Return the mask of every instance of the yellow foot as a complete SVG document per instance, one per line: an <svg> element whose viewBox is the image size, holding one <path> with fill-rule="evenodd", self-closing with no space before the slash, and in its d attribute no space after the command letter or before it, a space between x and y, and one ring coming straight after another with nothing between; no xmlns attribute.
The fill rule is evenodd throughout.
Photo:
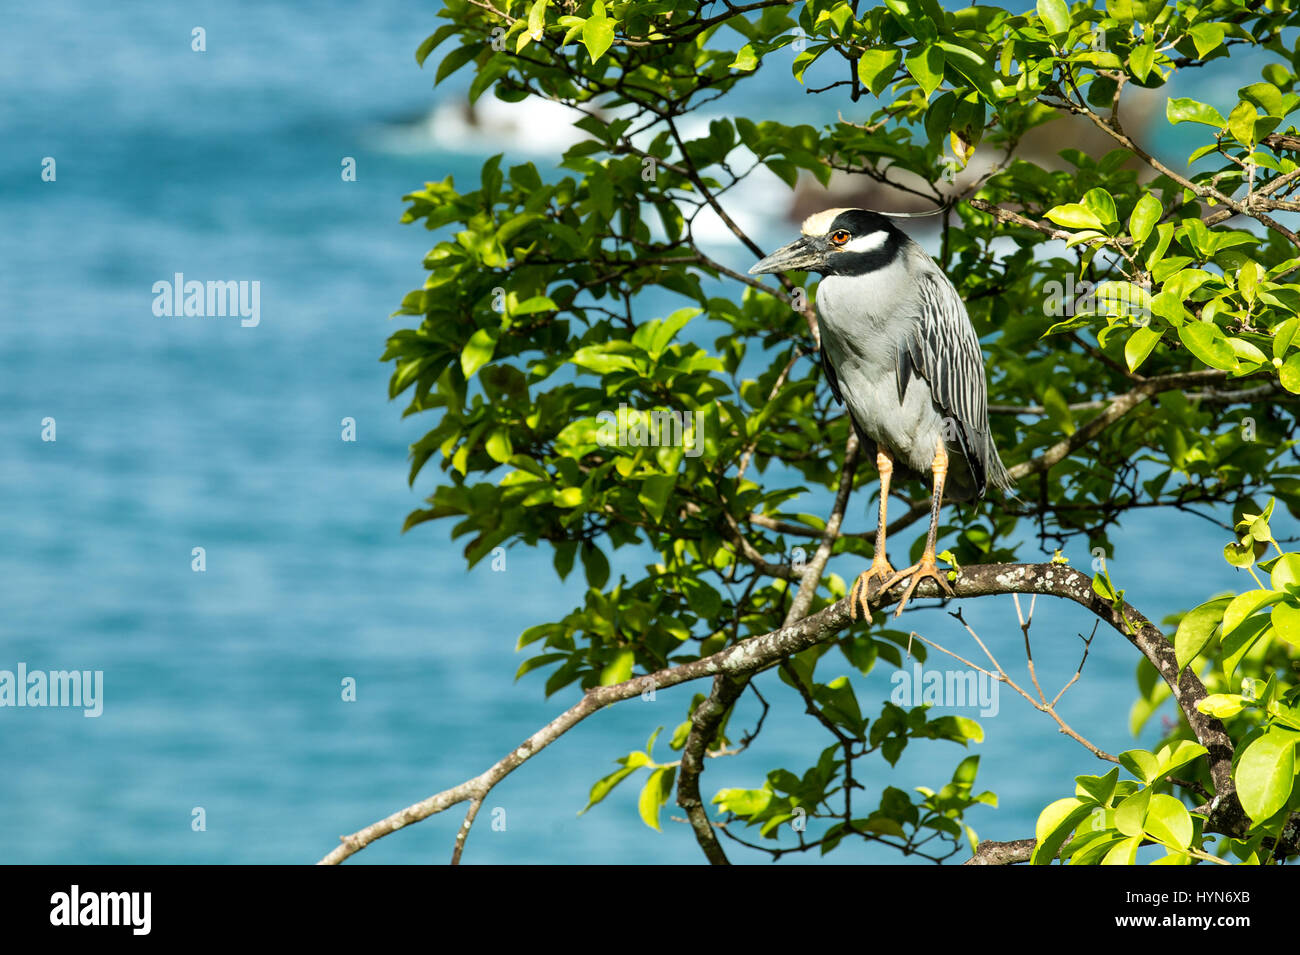
<svg viewBox="0 0 1300 955"><path fill-rule="evenodd" d="M850 595L851 619L856 620L860 618L867 620L872 619L869 604L870 597L884 589L879 582L895 574L894 569L883 556L874 557L871 566L857 578ZM874 593L870 585L873 580L878 583Z"/></svg>
<svg viewBox="0 0 1300 955"><path fill-rule="evenodd" d="M948 582L946 572L939 569L933 556L927 558L923 556L922 560L911 567L896 573L881 585L880 592L887 591L905 578L911 578L900 600L894 615L896 617L901 614L920 581L927 578L935 580L943 592L950 597L955 595Z"/></svg>

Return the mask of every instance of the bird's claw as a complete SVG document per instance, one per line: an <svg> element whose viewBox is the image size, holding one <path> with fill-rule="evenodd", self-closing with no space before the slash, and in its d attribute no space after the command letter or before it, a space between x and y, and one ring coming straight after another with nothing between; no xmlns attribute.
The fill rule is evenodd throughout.
<svg viewBox="0 0 1300 955"><path fill-rule="evenodd" d="M895 576L894 570L884 557L873 558L872 565L857 578L850 594L851 619L855 621L861 618L867 620L871 620L870 598L886 589L881 582L888 577ZM873 580L877 585L873 592L871 586Z"/></svg>
<svg viewBox="0 0 1300 955"><path fill-rule="evenodd" d="M898 604L894 616L898 617L903 611L920 581L927 578L935 580L944 594L949 597L954 596L954 592L948 582L946 572L939 569L933 556L924 556L917 564L896 573L881 585L880 592L887 591L905 578L911 578Z"/></svg>

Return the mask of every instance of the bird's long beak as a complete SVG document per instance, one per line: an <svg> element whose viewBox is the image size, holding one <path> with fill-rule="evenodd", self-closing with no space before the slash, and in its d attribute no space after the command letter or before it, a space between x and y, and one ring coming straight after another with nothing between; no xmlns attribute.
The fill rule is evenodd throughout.
<svg viewBox="0 0 1300 955"><path fill-rule="evenodd" d="M821 262L821 252L814 238L805 236L779 249L757 263L749 270L749 274L775 273L789 271L810 271Z"/></svg>

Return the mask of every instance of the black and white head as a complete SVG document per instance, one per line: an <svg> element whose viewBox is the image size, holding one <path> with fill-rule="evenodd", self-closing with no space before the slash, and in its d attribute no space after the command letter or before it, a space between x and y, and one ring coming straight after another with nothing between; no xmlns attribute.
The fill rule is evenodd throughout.
<svg viewBox="0 0 1300 955"><path fill-rule="evenodd" d="M834 208L810 216L802 223L802 237L776 251L759 262L749 270L750 274L773 273L788 271L805 271L828 275L863 275L886 267L897 258L908 237L885 216L863 209Z"/></svg>

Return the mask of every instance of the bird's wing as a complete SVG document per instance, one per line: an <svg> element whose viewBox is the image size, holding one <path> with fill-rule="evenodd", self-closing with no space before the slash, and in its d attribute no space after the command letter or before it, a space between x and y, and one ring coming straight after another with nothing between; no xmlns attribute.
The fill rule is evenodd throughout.
<svg viewBox="0 0 1300 955"><path fill-rule="evenodd" d="M954 426L949 433L954 433L969 464L976 487L981 492L986 486L989 446L986 378L979 341L958 293L942 273L927 269L917 273L920 313L898 354L898 389L901 402L913 374L928 383L932 397L944 416L952 419Z"/></svg>
<svg viewBox="0 0 1300 955"><path fill-rule="evenodd" d="M824 342L820 348L820 355L821 363L830 386L833 395L836 401L840 404L844 403L837 376L827 354Z"/></svg>

